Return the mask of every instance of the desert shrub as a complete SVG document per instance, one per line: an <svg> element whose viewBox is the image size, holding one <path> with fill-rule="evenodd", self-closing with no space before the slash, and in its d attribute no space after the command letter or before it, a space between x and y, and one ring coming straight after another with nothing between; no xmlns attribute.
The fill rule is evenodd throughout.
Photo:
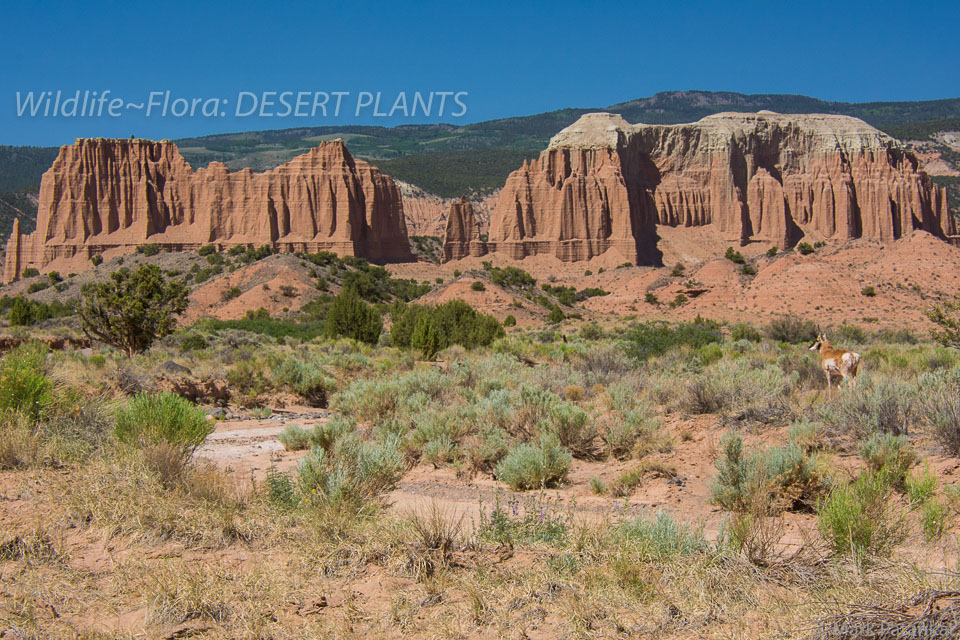
<svg viewBox="0 0 960 640"><path fill-rule="evenodd" d="M340 439L344 436L355 433L357 428L356 422L338 414L336 414L324 422L317 423L314 427L309 436L309 442L311 446L315 446L330 451Z"/></svg>
<svg viewBox="0 0 960 640"><path fill-rule="evenodd" d="M553 306L550 311L547 317L547 322L551 324L557 324L563 321L566 317L563 311L557 306Z"/></svg>
<svg viewBox="0 0 960 640"><path fill-rule="evenodd" d="M493 472L497 463L509 452L510 442L509 436L503 429L497 426L487 425L476 436L468 440L464 449L466 455L472 468L484 472Z"/></svg>
<svg viewBox="0 0 960 640"><path fill-rule="evenodd" d="M159 254L160 248L158 244L154 243L150 243L137 246L136 252L145 256L154 256Z"/></svg>
<svg viewBox="0 0 960 640"><path fill-rule="evenodd" d="M298 502L297 490L289 475L278 470L272 466L267 470L264 485L267 498L270 503L278 508L290 509L296 506Z"/></svg>
<svg viewBox="0 0 960 640"><path fill-rule="evenodd" d="M507 315L504 319L503 324L504 327L511 327L516 326L517 322L515 316L511 315Z"/></svg>
<svg viewBox="0 0 960 640"><path fill-rule="evenodd" d="M494 317L477 311L461 300L453 300L433 307L397 302L391 310L391 340L393 345L403 348L414 348L420 350L426 359L433 359L440 352L452 345L459 345L467 349L490 345L495 340L505 335L503 329Z"/></svg>
<svg viewBox="0 0 960 640"><path fill-rule="evenodd" d="M874 286L866 286L861 290L861 294L866 297L875 297L877 294L876 290Z"/></svg>
<svg viewBox="0 0 960 640"><path fill-rule="evenodd" d="M47 282L33 282L28 286L27 290L27 294L34 293L48 289L51 285Z"/></svg>
<svg viewBox="0 0 960 640"><path fill-rule="evenodd" d="M817 328L815 323L810 320L805 320L795 316L783 316L773 320L767 328L766 332L769 338L776 341L794 344L809 342L813 342L817 336Z"/></svg>
<svg viewBox="0 0 960 640"><path fill-rule="evenodd" d="M683 293L678 293L674 298L674 299L670 301L669 306L671 309L675 309L689 302L689 298Z"/></svg>
<svg viewBox="0 0 960 640"><path fill-rule="evenodd" d="M497 465L495 474L497 479L507 484L511 489L519 491L557 486L566 478L572 457L570 452L561 447L554 437L543 435L538 444L521 443L510 451Z"/></svg>
<svg viewBox="0 0 960 640"><path fill-rule="evenodd" d="M242 294L242 290L237 286L233 286L223 291L221 295L221 300L224 302L232 300L238 298Z"/></svg>
<svg viewBox="0 0 960 640"><path fill-rule="evenodd" d="M103 263L103 259L102 255L98 254L94 254L90 259L91 262L95 267L100 265Z"/></svg>
<svg viewBox="0 0 960 640"><path fill-rule="evenodd" d="M644 299L645 303L652 305L659 305L659 300L655 294L651 292L646 292Z"/></svg>
<svg viewBox="0 0 960 640"><path fill-rule="evenodd" d="M854 482L838 484L817 506L818 529L838 556L850 553L859 558L869 554L885 555L904 537L903 519L892 512L889 502L891 487L883 476L875 472L865 471Z"/></svg>
<svg viewBox="0 0 960 640"><path fill-rule="evenodd" d="M204 257L217 253L217 248L213 245L205 245L200 247L197 251L198 255Z"/></svg>
<svg viewBox="0 0 960 640"><path fill-rule="evenodd" d="M119 441L141 447L168 445L175 447L182 456L188 458L213 430L212 422L208 421L202 409L177 395L167 392L138 394L116 413L115 435Z"/></svg>
<svg viewBox="0 0 960 640"><path fill-rule="evenodd" d="M734 250L733 247L728 247L725 253L725 258L737 264L744 264L745 261L743 257L739 252Z"/></svg>
<svg viewBox="0 0 960 640"><path fill-rule="evenodd" d="M602 417L597 429L605 445L607 454L617 459L625 459L631 456L634 452L641 440L653 446L654 449L660 448L662 438L659 435L660 423L654 415L644 409L635 409L622 412L613 412L609 415Z"/></svg>
<svg viewBox="0 0 960 640"><path fill-rule="evenodd" d="M946 301L941 305L936 305L924 310L925 315L937 326L931 333L934 340L947 347L960 348L960 300Z"/></svg>
<svg viewBox="0 0 960 640"><path fill-rule="evenodd" d="M909 442L905 436L879 432L873 434L859 444L860 455L869 469L882 477L892 486L903 489L909 469L916 463L918 459Z"/></svg>
<svg viewBox="0 0 960 640"><path fill-rule="evenodd" d="M815 248L811 244L807 242L800 242L796 247L799 253L803 255L808 255L814 252Z"/></svg>
<svg viewBox="0 0 960 640"><path fill-rule="evenodd" d="M845 324L832 330L832 338L839 343L854 343L863 344L867 338L866 334L862 328L856 325Z"/></svg>
<svg viewBox="0 0 960 640"><path fill-rule="evenodd" d="M377 344L383 325L380 313L373 307L362 301L355 288L345 288L333 301L326 316L325 333L328 337L345 337L372 344Z"/></svg>
<svg viewBox="0 0 960 640"><path fill-rule="evenodd" d="M82 290L83 298L77 310L83 330L87 336L123 350L129 355L147 350L157 338L162 338L174 330L177 316L187 308L187 290L183 283L166 281L156 265L142 265L132 272L124 268L110 274L110 280L85 285Z"/></svg>
<svg viewBox="0 0 960 640"><path fill-rule="evenodd" d="M757 274L756 268L751 264L745 264L741 266L740 271L743 275L752 276Z"/></svg>
<svg viewBox="0 0 960 640"><path fill-rule="evenodd" d="M489 271L492 282L499 286L528 286L536 284L536 280L528 273L519 268L510 266L502 268L491 266Z"/></svg>
<svg viewBox="0 0 960 640"><path fill-rule="evenodd" d="M925 540L929 542L939 540L948 529L949 529L952 519L949 507L945 504L938 500L927 500L921 507L921 515L920 519L922 532Z"/></svg>
<svg viewBox="0 0 960 640"><path fill-rule="evenodd" d="M769 257L775 257L779 252L778 248L776 246L772 246L767 250L766 255Z"/></svg>
<svg viewBox="0 0 960 640"><path fill-rule="evenodd" d="M594 443L598 435L590 417L584 409L572 403L561 401L553 404L548 411L548 416L545 425L546 432L555 436L559 444L569 450L574 457L586 459L597 459L601 452Z"/></svg>
<svg viewBox="0 0 960 640"><path fill-rule="evenodd" d="M181 351L195 351L205 349L209 347L209 342L204 336L198 333L190 333L181 340L180 347Z"/></svg>
<svg viewBox="0 0 960 640"><path fill-rule="evenodd" d="M760 332L754 327L748 324L740 323L731 327L731 340L735 341L744 340L755 343L760 342L761 338Z"/></svg>
<svg viewBox="0 0 960 640"><path fill-rule="evenodd" d="M481 281L474 281L470 287L472 291L481 292L486 290L484 283Z"/></svg>
<svg viewBox="0 0 960 640"><path fill-rule="evenodd" d="M625 521L616 528L616 532L621 541L639 545L641 559L664 560L673 557L691 555L708 551L709 547L701 529L693 529L680 523L664 511L659 511L653 518L640 517Z"/></svg>
<svg viewBox="0 0 960 640"><path fill-rule="evenodd" d="M24 268L21 274L22 278L27 278L34 277L39 275L39 270L33 267Z"/></svg>
<svg viewBox="0 0 960 640"><path fill-rule="evenodd" d="M326 407L329 393L335 389L336 380L321 366L314 362L309 362L296 357L289 357L278 364L274 371L274 379L276 383L289 389L304 399L311 407Z"/></svg>
<svg viewBox="0 0 960 640"><path fill-rule="evenodd" d="M289 319L272 318L265 309L260 308L256 310L248 310L242 319L222 320L211 318L204 318L195 325L195 329L211 332L221 332L227 330L239 330L269 336L275 339L281 339L292 338L305 341L311 340L324 334L327 326L325 322L309 320L298 321Z"/></svg>
<svg viewBox="0 0 960 640"><path fill-rule="evenodd" d="M859 438L865 438L877 433L884 433L898 435L907 433L916 398L916 389L913 384L899 381L890 377L861 374L855 387L847 388L830 402L821 404L818 410L822 420L841 433L852 432Z"/></svg>
<svg viewBox="0 0 960 640"><path fill-rule="evenodd" d="M300 462L296 471L299 489L309 503L324 507L344 507L354 510L367 504L393 488L407 467L405 458L398 446L396 439L389 439L382 443L373 443L362 441L355 437L341 437L330 452L316 445Z"/></svg>
<svg viewBox="0 0 960 640"><path fill-rule="evenodd" d="M765 423L782 419L790 414L787 398L798 380L795 374L786 374L776 365L755 363L746 358L720 360L705 369L702 373L691 376L684 385L684 390L679 399L680 407L685 411L696 414L723 412L730 414L738 420L761 422Z"/></svg>
<svg viewBox="0 0 960 640"><path fill-rule="evenodd" d="M44 414L53 401L53 385L46 373L46 361L47 347L40 342L21 345L7 353L0 362L0 412L17 412L35 421Z"/></svg>
<svg viewBox="0 0 960 640"><path fill-rule="evenodd" d="M937 479L935 474L925 465L922 471L915 475L908 475L905 480L905 492L909 500L912 505L920 505L926 502L933 497L937 487Z"/></svg>
<svg viewBox="0 0 960 640"><path fill-rule="evenodd" d="M802 510L811 508L817 499L826 489L816 458L794 443L745 453L742 441L739 436L731 435L723 441L723 456L716 461L718 474L710 484L712 502L729 511L770 515L785 510Z"/></svg>
<svg viewBox="0 0 960 640"><path fill-rule="evenodd" d="M919 379L919 387L922 391L917 404L917 411L920 421L929 427L940 444L953 456L960 456L960 395L957 391L960 387L960 368L947 371L938 371L921 375Z"/></svg>
<svg viewBox="0 0 960 640"><path fill-rule="evenodd" d="M593 341L602 339L605 335L602 327L595 323L591 323L581 326L578 332L581 339L586 340Z"/></svg>
<svg viewBox="0 0 960 640"><path fill-rule="evenodd" d="M625 333L624 340L626 353L636 359L642 361L681 345L688 345L692 347L699 347L712 343L722 342L722 334L718 323L698 317L695 321L688 323L680 323L673 325L665 323L644 323L632 328Z"/></svg>
<svg viewBox="0 0 960 640"><path fill-rule="evenodd" d="M294 425L289 425L276 436L287 451L297 451L309 448L311 439L311 434L310 430Z"/></svg>

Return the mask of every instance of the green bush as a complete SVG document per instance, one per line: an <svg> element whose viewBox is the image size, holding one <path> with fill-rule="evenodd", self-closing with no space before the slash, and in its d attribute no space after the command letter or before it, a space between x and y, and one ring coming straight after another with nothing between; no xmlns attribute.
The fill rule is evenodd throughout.
<svg viewBox="0 0 960 640"><path fill-rule="evenodd" d="M503 325L505 327L511 327L516 326L517 322L516 317L512 315L508 315L504 318Z"/></svg>
<svg viewBox="0 0 960 640"><path fill-rule="evenodd" d="M920 505L926 502L933 497L937 487L937 479L935 474L925 465L922 471L915 475L908 475L905 480L905 491L909 500L912 505Z"/></svg>
<svg viewBox="0 0 960 640"><path fill-rule="evenodd" d="M938 541L949 528L952 520L952 515L949 507L938 500L929 500L924 502L921 508L921 527L924 538L927 542Z"/></svg>
<svg viewBox="0 0 960 640"><path fill-rule="evenodd" d="M433 307L396 302L391 310L391 318L393 322L390 335L392 344L397 347L419 349L427 360L433 360L440 351L456 344L471 349L489 345L495 340L505 335L502 327L494 317L478 312L465 302L460 300L453 300Z"/></svg>
<svg viewBox="0 0 960 640"><path fill-rule="evenodd" d="M741 252L735 251L732 247L728 247L725 253L725 258L737 264L744 264L745 262L743 256L739 253Z"/></svg>
<svg viewBox="0 0 960 640"><path fill-rule="evenodd" d="M175 316L183 313L187 305L187 290L183 283L166 281L157 265L142 265L132 272L124 267L111 274L109 280L85 285L82 290L83 299L77 310L83 330L87 336L123 350L129 355L147 350L157 338L161 338L173 331L176 321Z"/></svg>
<svg viewBox="0 0 960 640"><path fill-rule="evenodd" d="M300 321L289 319L272 318L266 310L261 308L257 310L248 310L243 318L230 320L220 320L212 318L204 318L195 325L196 329L212 332L227 330L239 330L269 336L274 339L289 338L305 341L312 340L324 334L327 327L325 322L305 319Z"/></svg>
<svg viewBox="0 0 960 640"><path fill-rule="evenodd" d="M502 268L491 266L489 270L490 276L493 283L499 286L514 287L531 286L536 284L536 280L528 273L518 268L510 266Z"/></svg>
<svg viewBox="0 0 960 640"><path fill-rule="evenodd" d="M346 337L371 344L377 344L383 325L380 313L373 307L362 301L355 288L347 288L334 298L326 317L325 334L329 337Z"/></svg>
<svg viewBox="0 0 960 640"><path fill-rule="evenodd" d="M883 477L892 486L903 489L910 468L917 463L918 459L906 437L901 435L893 435L889 433L874 433L859 444L859 452L868 469Z"/></svg>
<svg viewBox="0 0 960 640"><path fill-rule="evenodd" d="M754 327L748 324L740 323L731 327L731 340L735 341L744 340L755 343L760 342L761 338L760 332Z"/></svg>
<svg viewBox="0 0 960 640"><path fill-rule="evenodd" d="M34 277L39 275L39 270L32 267L24 268L21 274L22 278L27 278Z"/></svg>
<svg viewBox="0 0 960 640"><path fill-rule="evenodd" d="M300 462L297 469L297 478L300 491L309 503L326 508L346 508L353 511L366 506L393 487L407 468L406 460L395 439L378 444L362 441L355 436L341 438L330 452L316 445Z"/></svg>
<svg viewBox="0 0 960 640"><path fill-rule="evenodd" d="M572 458L570 452L561 447L555 438L544 434L537 445L522 442L509 452L497 465L495 475L497 479L505 483L512 489L518 491L554 487L561 483L566 478Z"/></svg>
<svg viewBox="0 0 960 640"><path fill-rule="evenodd" d="M681 345L688 345L692 347L698 347L722 341L722 334L718 323L698 317L694 322L671 325L666 323L647 323L641 324L627 331L624 337L626 353L637 360L645 360L653 356L659 355Z"/></svg>
<svg viewBox="0 0 960 640"><path fill-rule="evenodd" d="M117 411L116 418L115 435L119 441L141 447L168 445L176 447L186 458L201 445L214 428L212 422L208 421L202 409L180 396L167 392L158 393L140 393L130 400L126 405Z"/></svg>
<svg viewBox="0 0 960 640"><path fill-rule="evenodd" d="M861 474L855 481L838 485L817 505L818 529L837 555L851 553L860 559L868 554L887 555L895 545L902 540L905 533L902 518L892 513L889 503L891 488L887 480L880 474L868 471Z"/></svg>
<svg viewBox="0 0 960 640"><path fill-rule="evenodd" d="M797 251L803 255L808 255L814 252L815 248L807 242L802 242L797 245Z"/></svg>
<svg viewBox="0 0 960 640"><path fill-rule="evenodd" d="M486 290L484 283L481 281L474 281L470 287L472 291L481 292Z"/></svg>
<svg viewBox="0 0 960 640"><path fill-rule="evenodd" d="M94 254L90 259L90 260L94 267L101 265L103 263L103 259L102 255L98 254Z"/></svg>
<svg viewBox="0 0 960 640"><path fill-rule="evenodd" d="M305 400L310 407L326 407L329 393L335 389L336 379L319 365L296 357L289 357L278 364L274 370L274 379L277 384L287 388L295 393Z"/></svg>
<svg viewBox="0 0 960 640"><path fill-rule="evenodd" d="M767 250L766 255L769 257L775 257L779 252L779 251L776 246L772 246Z"/></svg>
<svg viewBox="0 0 960 640"><path fill-rule="evenodd" d="M867 297L875 297L877 294L876 290L874 286L867 286L862 289L861 294Z"/></svg>
<svg viewBox="0 0 960 640"><path fill-rule="evenodd" d="M209 343L205 337L198 333L190 333L184 337L180 344L181 351L195 351L205 349L209 347Z"/></svg>
<svg viewBox="0 0 960 640"><path fill-rule="evenodd" d="M766 330L768 337L776 341L794 344L808 342L813 342L817 337L817 328L815 323L810 320L805 320L795 316L783 316L772 321Z"/></svg>
<svg viewBox="0 0 960 640"><path fill-rule="evenodd" d="M785 510L794 511L812 509L816 501L827 489L819 470L817 458L795 443L752 451L745 454L742 441L738 435L727 436L723 443L724 454L716 463L718 474L710 484L712 502L729 511L769 515Z"/></svg>
<svg viewBox="0 0 960 640"><path fill-rule="evenodd" d="M922 374L919 379L919 388L923 390L917 405L917 411L920 421L929 427L940 444L953 456L960 456L960 395L957 391L960 387L960 368L947 371L939 371Z"/></svg>
<svg viewBox="0 0 960 640"><path fill-rule="evenodd" d="M217 248L213 245L205 245L200 247L197 251L198 255L204 257L217 253Z"/></svg>
<svg viewBox="0 0 960 640"><path fill-rule="evenodd" d="M310 430L294 425L289 425L276 436L287 451L296 451L308 449L310 445Z"/></svg>
<svg viewBox="0 0 960 640"><path fill-rule="evenodd" d="M654 305L658 305L659 301L656 295L651 292L647 292L644 299L647 304Z"/></svg>
<svg viewBox="0 0 960 640"><path fill-rule="evenodd" d="M753 265L749 264L743 264L740 270L743 275L751 276L756 275L757 271Z"/></svg>
<svg viewBox="0 0 960 640"><path fill-rule="evenodd" d="M547 317L547 322L551 324L557 324L563 321L566 317L563 311L558 307L554 306L549 313Z"/></svg>
<svg viewBox="0 0 960 640"><path fill-rule="evenodd" d="M592 323L581 326L578 332L581 339L586 340L593 341L602 339L605 335L605 333L602 327L595 323Z"/></svg>
<svg viewBox="0 0 960 640"><path fill-rule="evenodd" d="M913 384L882 376L861 374L855 387L845 389L831 402L821 404L818 410L822 420L844 434L851 431L859 438L865 438L877 433L898 435L907 433L917 394L916 388Z"/></svg>
<svg viewBox="0 0 960 640"><path fill-rule="evenodd" d="M0 412L16 412L28 417L31 421L35 421L45 413L53 401L53 384L45 374L47 367L46 363L47 347L41 343L37 342L19 346L7 353L0 362Z"/></svg>
<svg viewBox="0 0 960 640"><path fill-rule="evenodd" d="M702 529L693 529L676 521L673 517L661 510L652 518L640 517L622 522L615 530L619 538L626 543L640 544L641 559L664 560L673 557L691 555L708 551L710 547L703 534Z"/></svg>

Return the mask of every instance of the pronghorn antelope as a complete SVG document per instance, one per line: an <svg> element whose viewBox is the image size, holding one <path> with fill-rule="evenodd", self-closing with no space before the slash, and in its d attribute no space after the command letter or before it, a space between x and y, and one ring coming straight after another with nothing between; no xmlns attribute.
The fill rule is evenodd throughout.
<svg viewBox="0 0 960 640"><path fill-rule="evenodd" d="M855 384L861 356L853 351L842 349L834 349L824 333L818 330L817 340L808 349L814 351L819 351L821 366L827 378L827 388L831 388L831 375L841 375L841 381L837 383L838 389L844 380L850 379L849 385Z"/></svg>

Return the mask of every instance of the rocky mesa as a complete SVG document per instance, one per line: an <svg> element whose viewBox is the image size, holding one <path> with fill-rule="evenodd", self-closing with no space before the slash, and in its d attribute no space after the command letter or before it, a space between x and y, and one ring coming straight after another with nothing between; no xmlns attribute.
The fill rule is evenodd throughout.
<svg viewBox="0 0 960 640"><path fill-rule="evenodd" d="M221 162L194 171L171 142L139 139L78 139L75 144L62 147L51 168L42 176L36 232L23 236L16 221L7 244L3 276L5 283L17 279L25 268L81 268L92 255L129 253L142 244L153 243L176 250L196 248L206 244L227 246L268 244L280 251L332 251L342 255L357 255L376 261L403 261L412 259L407 237L401 194L393 180L366 162L354 159L341 140L326 142L270 171L254 173L248 169L230 173Z"/></svg>
<svg viewBox="0 0 960 640"><path fill-rule="evenodd" d="M554 136L540 157L510 174L490 219L489 242L481 242L465 208L451 208L451 215L463 215L463 220L448 221L445 254L448 258L497 252L516 259L545 253L565 261L585 260L615 250L628 262L658 264L657 227L709 227L730 243L764 242L786 249L804 238L812 240L868 238L886 242L906 236L918 228L941 238L956 238L956 224L948 210L946 192L920 170L918 159L896 140L854 117L828 115L788 115L761 113L720 113L686 125L631 125L617 114L589 113Z"/></svg>

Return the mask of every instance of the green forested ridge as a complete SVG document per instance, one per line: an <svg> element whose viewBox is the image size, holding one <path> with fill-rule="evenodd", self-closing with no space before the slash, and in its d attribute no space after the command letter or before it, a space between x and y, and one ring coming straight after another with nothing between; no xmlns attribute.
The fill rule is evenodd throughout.
<svg viewBox="0 0 960 640"><path fill-rule="evenodd" d="M801 95L769 94L748 95L730 92L676 91L630 101L603 108L570 108L528 116L514 117L458 126L450 124L405 125L393 127L361 126L320 126L214 135L177 140L181 152L195 168L215 160L224 162L232 169L249 167L258 172L277 166L325 140L343 138L354 156L375 162L386 173L443 197L454 197L464 193L483 193L500 186L508 173L519 166L524 157L535 157L552 135L589 111L607 111L622 114L627 121L655 124L672 124L695 121L710 114L727 111L756 111L765 109L783 113L829 113L855 116L901 139L924 139L936 131L960 129L960 98L927 101L854 103L825 101ZM56 148L0 147L0 191L35 185L56 154Z"/></svg>

